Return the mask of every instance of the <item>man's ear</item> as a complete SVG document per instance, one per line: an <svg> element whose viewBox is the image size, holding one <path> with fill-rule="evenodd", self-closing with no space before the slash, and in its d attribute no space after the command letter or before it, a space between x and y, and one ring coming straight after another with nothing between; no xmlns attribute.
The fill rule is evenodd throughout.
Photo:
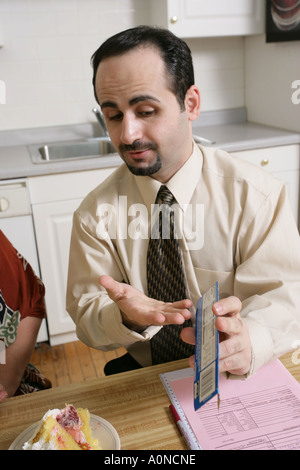
<svg viewBox="0 0 300 470"><path fill-rule="evenodd" d="M190 121L193 121L197 119L200 113L200 92L198 88L194 85L192 85L188 90L186 94L185 101L185 106L188 117Z"/></svg>

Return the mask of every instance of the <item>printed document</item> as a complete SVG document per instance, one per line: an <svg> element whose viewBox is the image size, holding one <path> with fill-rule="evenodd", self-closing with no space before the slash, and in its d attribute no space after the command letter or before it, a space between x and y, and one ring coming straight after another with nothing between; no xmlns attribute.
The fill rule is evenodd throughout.
<svg viewBox="0 0 300 470"><path fill-rule="evenodd" d="M283 450L300 449L300 385L278 359L260 369L255 375L245 380L228 378L221 374L219 382L221 401L219 409L216 396L202 406L198 411L194 411L193 400L193 370L189 369L163 374L161 378L178 413L183 413L187 423L203 450Z"/></svg>

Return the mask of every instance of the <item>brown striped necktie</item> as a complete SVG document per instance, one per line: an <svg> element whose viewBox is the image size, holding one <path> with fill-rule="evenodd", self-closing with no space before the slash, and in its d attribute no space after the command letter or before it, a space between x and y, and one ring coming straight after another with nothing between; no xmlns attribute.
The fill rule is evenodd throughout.
<svg viewBox="0 0 300 470"><path fill-rule="evenodd" d="M158 215L152 228L151 235L149 242L147 260L147 270L148 296L165 302L173 302L188 298L181 250L176 233L174 210L171 205L175 203L175 198L166 186L162 185L158 193L156 202L161 202ZM152 364L158 364L188 357L194 354L194 347L185 343L181 340L180 335L182 328L187 326L191 326L191 321L187 321L182 325L165 325L150 341L151 346Z"/></svg>

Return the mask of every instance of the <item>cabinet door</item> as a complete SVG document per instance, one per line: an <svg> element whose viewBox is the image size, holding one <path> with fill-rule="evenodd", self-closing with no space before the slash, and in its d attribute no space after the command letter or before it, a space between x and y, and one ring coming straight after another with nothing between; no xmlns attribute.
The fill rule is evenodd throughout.
<svg viewBox="0 0 300 470"><path fill-rule="evenodd" d="M113 172L116 168L102 168L104 169L73 172L32 177L28 179L36 237L41 276L46 288L46 299L47 317L50 341L52 345L60 344L78 339L75 333L75 324L65 310L70 238L71 234L73 214L82 200L91 190L102 182Z"/></svg>
<svg viewBox="0 0 300 470"><path fill-rule="evenodd" d="M151 0L151 7L152 23L169 29L175 34L180 37L201 37L224 36L263 34L264 30L265 6L265 2L261 0L173 0Z"/></svg>
<svg viewBox="0 0 300 470"><path fill-rule="evenodd" d="M48 327L51 345L60 344L77 339L75 332L75 325L65 309L66 289L69 253L69 249L73 214L82 200L81 199L33 205L33 211L38 249L41 269L41 276L46 288L46 294L45 298L46 302Z"/></svg>
<svg viewBox="0 0 300 470"><path fill-rule="evenodd" d="M288 145L286 146L276 147L236 152L231 152L234 154L256 165L273 174L286 184L293 212L297 224L300 229L299 207L300 173L300 145Z"/></svg>

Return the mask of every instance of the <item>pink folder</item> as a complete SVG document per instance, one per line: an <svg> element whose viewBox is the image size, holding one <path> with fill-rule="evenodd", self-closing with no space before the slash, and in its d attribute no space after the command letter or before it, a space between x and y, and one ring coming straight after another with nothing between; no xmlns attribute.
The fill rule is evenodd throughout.
<svg viewBox="0 0 300 470"><path fill-rule="evenodd" d="M300 385L278 359L260 369L255 375L245 380L239 379L227 379L224 375L220 375L219 385L221 402L219 408L216 396L208 402L196 412L193 403L193 389L194 371L190 369L162 374L161 378L172 401L184 424L202 449L207 450L288 450L295 449L300 450Z"/></svg>

